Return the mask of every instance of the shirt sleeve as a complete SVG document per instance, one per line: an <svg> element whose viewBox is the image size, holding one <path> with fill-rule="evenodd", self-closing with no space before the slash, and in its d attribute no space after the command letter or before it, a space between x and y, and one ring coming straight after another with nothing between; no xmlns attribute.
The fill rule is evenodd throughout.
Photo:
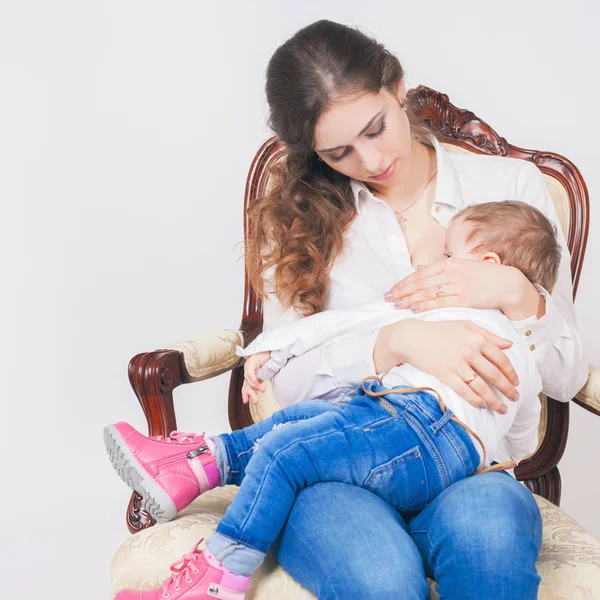
<svg viewBox="0 0 600 600"><path fill-rule="evenodd" d="M290 358L271 378L273 394L277 402L283 407L306 400L319 398L336 402L341 401L351 394L353 390L339 383L331 372L323 358L324 353L329 344L334 344L335 340L318 346L298 356ZM301 317L293 308L283 309L279 300L273 292L270 273L265 271L265 280L268 298L263 301L263 315L265 331L293 322Z"/></svg>
<svg viewBox="0 0 600 600"><path fill-rule="evenodd" d="M570 264L570 255L557 213L542 173L534 164L524 161L516 177L516 199L529 203L540 210L550 221L556 225L558 238L562 250L558 278L551 294L539 285L534 286L546 302L546 313L539 319L534 315L525 320L512 322L514 327L523 338L532 352L542 379L543 390L546 395L559 401L566 402L570 401L587 381L588 367L583 355L582 343L577 329L574 305Z"/></svg>

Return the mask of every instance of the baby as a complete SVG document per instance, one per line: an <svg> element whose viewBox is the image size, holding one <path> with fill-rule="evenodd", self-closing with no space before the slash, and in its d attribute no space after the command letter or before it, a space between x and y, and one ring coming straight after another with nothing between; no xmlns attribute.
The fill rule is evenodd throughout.
<svg viewBox="0 0 600 600"><path fill-rule="evenodd" d="M161 588L165 598L174 590L195 589L199 597L243 600L251 577L282 529L299 490L320 481L338 481L361 486L380 496L404 515L416 514L452 483L480 472L512 467L536 449L541 379L528 346L523 342L506 316L497 309L444 308L416 314L380 301L355 309L325 311L259 335L245 350L237 346L238 355L246 357L244 384L251 397L264 379L272 377L290 358L329 341L412 317L432 321L467 319L514 343L505 353L518 374L520 399L507 402L507 414L474 408L436 378L405 363L378 377L367 373L350 401L328 402L317 399L294 404L253 426L229 434L208 438L174 431L169 438L147 438L123 422L104 428L108 452L122 478L144 497L144 506L157 520L168 520L200 493L217 486L238 482L240 489L203 551L196 545ZM470 206L453 217L446 234L446 253L453 257L492 261L519 268L531 281L551 291L556 281L561 254L554 227L538 210L522 202L508 201ZM512 462L492 466L506 438ZM121 591L115 600L131 598L130 591Z"/></svg>

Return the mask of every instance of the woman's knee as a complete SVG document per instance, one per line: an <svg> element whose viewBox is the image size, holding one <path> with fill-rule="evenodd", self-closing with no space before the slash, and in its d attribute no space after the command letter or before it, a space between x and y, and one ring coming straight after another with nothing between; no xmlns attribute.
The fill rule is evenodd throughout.
<svg viewBox="0 0 600 600"><path fill-rule="evenodd" d="M538 548L541 543L541 517L539 509L532 494L527 488L505 473L496 473L492 472L475 476L463 481L461 486L454 495L449 495L442 513L447 515L447 522L450 534L457 544L463 544L470 540L471 544L475 541L495 551L509 550L514 553L520 551L514 545L524 538L534 541Z"/></svg>
<svg viewBox="0 0 600 600"><path fill-rule="evenodd" d="M410 523L411 536L419 548L428 570L437 579L439 597L466 600L482 600L502 598L536 598L540 579L535 566L541 543L541 517L536 503L530 492L509 475L502 473L486 473L471 477L450 486L416 517Z"/></svg>
<svg viewBox="0 0 600 600"><path fill-rule="evenodd" d="M527 488L505 473L492 473L473 476L451 486L417 517L410 524L411 533L429 564L462 564L468 571L471 567L481 574L490 571L513 571L517 577L519 571L531 571L539 553L542 531L541 516L534 498Z"/></svg>

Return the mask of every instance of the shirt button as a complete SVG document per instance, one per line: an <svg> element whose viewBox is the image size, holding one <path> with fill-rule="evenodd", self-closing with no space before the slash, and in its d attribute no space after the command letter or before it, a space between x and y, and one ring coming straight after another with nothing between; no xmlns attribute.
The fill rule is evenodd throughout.
<svg viewBox="0 0 600 600"><path fill-rule="evenodd" d="M525 333L526 336L530 336L532 332L530 331L532 330L527 330Z"/></svg>
<svg viewBox="0 0 600 600"><path fill-rule="evenodd" d="M436 207L435 211L437 212L435 213L439 213L441 210L441 208L440 207Z"/></svg>
<svg viewBox="0 0 600 600"><path fill-rule="evenodd" d="M533 344L530 345L530 349L532 352L535 348L535 345Z"/></svg>

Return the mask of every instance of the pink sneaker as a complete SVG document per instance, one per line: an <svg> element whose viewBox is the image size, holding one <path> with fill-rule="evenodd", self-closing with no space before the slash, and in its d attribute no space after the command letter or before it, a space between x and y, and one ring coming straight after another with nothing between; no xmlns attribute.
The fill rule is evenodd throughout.
<svg viewBox="0 0 600 600"><path fill-rule="evenodd" d="M201 551L198 547L202 540L199 541L189 553L185 554L181 561L172 564L170 568L173 573L160 587L149 591L120 590L113 600L159 600L166 599L177 600L181 598L188 600L220 599L225 600L244 600L246 591L250 584L251 577L235 575L227 569L207 550Z"/></svg>
<svg viewBox="0 0 600 600"><path fill-rule="evenodd" d="M176 514L188 505L199 495L220 484L220 476L214 456L207 444L203 435L173 431L168 438L162 436L150 437L144 436L124 421L104 427L105 445L112 463L118 474L128 486L143 497L142 507L158 522L165 522L174 518Z"/></svg>

